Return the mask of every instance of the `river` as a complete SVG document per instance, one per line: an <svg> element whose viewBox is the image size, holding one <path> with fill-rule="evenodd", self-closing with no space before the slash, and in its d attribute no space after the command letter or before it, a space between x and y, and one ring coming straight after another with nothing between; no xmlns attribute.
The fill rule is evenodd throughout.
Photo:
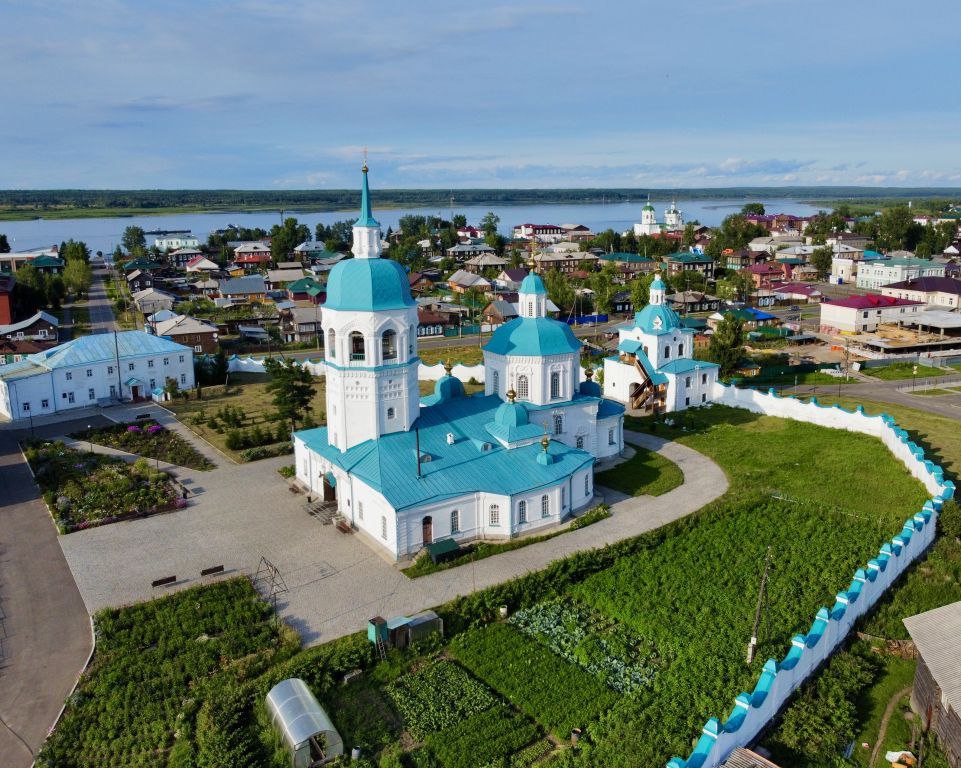
<svg viewBox="0 0 961 768"><path fill-rule="evenodd" d="M198 213L146 216L16 221L0 221L0 233L5 233L14 251L51 246L71 238L84 241L93 252L111 252L120 241L125 227L134 225L150 230L188 230L204 243L211 231L234 225L249 228L261 227L268 230L280 220L280 212L236 212ZM454 206L454 212L466 215L468 222L475 225L491 209L500 217L500 231L509 237L512 225L528 222L558 224L574 223L586 225L596 232L612 228L617 231L624 231L640 218L640 210L645 200L635 202L606 204L600 203L472 206ZM682 210L685 221L697 220L702 224L710 226L720 224L724 217L739 210L746 199L714 199L710 200L678 200L677 205ZM450 209L428 208L397 208L376 210L376 190L373 194L375 215L385 229L389 226L396 229L400 217L410 214L450 216ZM750 202L762 202L767 212L810 216L820 208L796 200L776 199L760 200L754 199ZM283 215L293 216L313 229L319 221L327 224L355 217L355 211L301 213L291 209ZM654 201L660 220L668 202ZM147 236L148 245L153 242L154 236Z"/></svg>

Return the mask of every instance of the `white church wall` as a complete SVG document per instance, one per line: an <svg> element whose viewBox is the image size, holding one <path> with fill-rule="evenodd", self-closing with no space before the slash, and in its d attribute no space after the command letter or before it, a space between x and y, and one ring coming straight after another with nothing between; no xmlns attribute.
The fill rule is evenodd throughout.
<svg viewBox="0 0 961 768"><path fill-rule="evenodd" d="M836 595L831 608L823 607L817 613L808 633L794 636L788 651L782 660L768 659L752 692L737 696L731 713L723 722L716 717L708 720L691 755L686 759L675 757L667 763L668 768L715 768L723 763L736 748L749 744L782 708L799 685L818 669L850 632L858 619L873 606L891 584L919 557L935 539L937 517L944 500L954 497L955 487L951 481L945 481L942 468L926 458L923 449L912 442L907 433L887 415L868 416L860 407L852 412L833 406L823 407L814 400L806 403L791 397L779 397L772 391L766 393L716 384L713 392L716 402L762 414L783 417L875 436L879 438L932 495L920 511L908 517L901 531L880 547L879 554L856 571L850 585Z"/></svg>
<svg viewBox="0 0 961 768"><path fill-rule="evenodd" d="M633 367L622 362L618 359L604 359L604 387L603 391L604 397L625 404L629 404L630 385L639 379L639 374Z"/></svg>

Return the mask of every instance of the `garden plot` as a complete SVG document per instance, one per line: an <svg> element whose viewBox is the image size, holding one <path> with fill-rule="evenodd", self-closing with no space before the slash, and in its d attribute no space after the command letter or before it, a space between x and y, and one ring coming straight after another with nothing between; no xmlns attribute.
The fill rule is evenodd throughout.
<svg viewBox="0 0 961 768"><path fill-rule="evenodd" d="M135 517L141 517L186 506L167 474L152 467L147 460L142 458L131 464L120 458L71 449L58 441L38 441L26 445L25 454L42 494L60 533L67 533Z"/></svg>
<svg viewBox="0 0 961 768"><path fill-rule="evenodd" d="M93 428L72 434L71 438L124 451L133 454L196 470L209 470L215 467L211 462L175 432L168 430L157 422L145 420L136 422L127 422L100 428Z"/></svg>

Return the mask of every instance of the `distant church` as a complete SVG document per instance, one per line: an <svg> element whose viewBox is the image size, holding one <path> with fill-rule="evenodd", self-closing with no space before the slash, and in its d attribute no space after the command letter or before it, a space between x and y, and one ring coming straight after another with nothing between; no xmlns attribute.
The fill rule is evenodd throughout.
<svg viewBox="0 0 961 768"><path fill-rule="evenodd" d="M669 232L678 232L684 230L684 223L682 212L676 207L676 202L672 201L670 208L665 210L663 222L657 222L655 209L649 200L642 209L640 222L633 225L633 231L636 236L648 235L656 235Z"/></svg>
<svg viewBox="0 0 961 768"><path fill-rule="evenodd" d="M710 403L720 367L713 363L693 359L694 331L683 326L678 315L667 303L665 284L658 272L650 286L649 304L635 314L633 322L619 328L618 354L604 360L604 396L625 403L629 409L650 413L677 411Z"/></svg>
<svg viewBox="0 0 961 768"><path fill-rule="evenodd" d="M499 327L484 347L485 391L469 397L450 371L436 383L433 394L421 399L418 386L417 311L403 266L382 257L380 225L372 216L365 164L360 216L353 226L353 256L331 269L321 319L325 342L327 426L293 433L297 479L326 500L335 501L340 514L395 558L412 555L436 539L502 539L558 523L593 502L594 460L619 454L623 447L623 405L604 399L598 382L580 379L580 343L566 324L547 317L547 293L541 278L532 272L520 283L518 318Z"/></svg>

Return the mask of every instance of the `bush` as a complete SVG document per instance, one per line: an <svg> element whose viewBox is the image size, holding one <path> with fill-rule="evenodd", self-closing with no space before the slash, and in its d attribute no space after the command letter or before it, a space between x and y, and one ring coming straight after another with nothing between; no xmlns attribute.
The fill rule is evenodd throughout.
<svg viewBox="0 0 961 768"><path fill-rule="evenodd" d="M285 455L293 452L293 444L290 442L286 442L272 445L255 447L245 450L240 453L241 460L245 462L253 461Z"/></svg>
<svg viewBox="0 0 961 768"><path fill-rule="evenodd" d="M295 477L296 473L295 465L285 465L278 468L278 473L286 479L289 479Z"/></svg>

